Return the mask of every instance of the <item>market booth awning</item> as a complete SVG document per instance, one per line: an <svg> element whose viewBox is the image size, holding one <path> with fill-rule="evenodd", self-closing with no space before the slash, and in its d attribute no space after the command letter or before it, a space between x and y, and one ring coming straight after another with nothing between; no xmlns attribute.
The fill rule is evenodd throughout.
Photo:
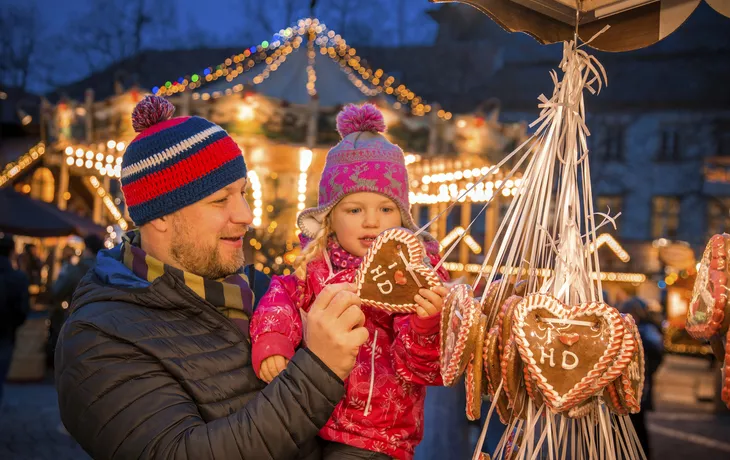
<svg viewBox="0 0 730 460"><path fill-rule="evenodd" d="M430 0L433 3L449 3L454 1L471 5L486 14L499 25L510 32L525 32L543 44L572 40L575 32L577 5L580 9L578 33L582 40L587 41L607 26L611 26L587 45L603 51L619 52L634 50L649 46L663 39L681 26L703 0ZM730 17L730 2L726 0L704 0L713 8L721 14Z"/></svg>
<svg viewBox="0 0 730 460"><path fill-rule="evenodd" d="M28 197L9 188L0 189L0 231L17 235L36 237L52 237L67 236L73 234L83 236L94 234L104 235L105 229L88 219L67 211L63 211L51 204Z"/></svg>

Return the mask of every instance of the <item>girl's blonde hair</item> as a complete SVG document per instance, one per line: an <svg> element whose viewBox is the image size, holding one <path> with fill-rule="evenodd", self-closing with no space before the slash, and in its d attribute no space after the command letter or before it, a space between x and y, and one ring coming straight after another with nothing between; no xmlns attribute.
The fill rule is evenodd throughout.
<svg viewBox="0 0 730 460"><path fill-rule="evenodd" d="M329 213L325 218L321 227L314 239L309 242L306 246L302 248L300 255L296 258L292 264L295 270L295 274L300 280L304 280L306 277L306 269L308 264L319 257L323 256L327 248L328 239L332 232L331 227L331 218Z"/></svg>

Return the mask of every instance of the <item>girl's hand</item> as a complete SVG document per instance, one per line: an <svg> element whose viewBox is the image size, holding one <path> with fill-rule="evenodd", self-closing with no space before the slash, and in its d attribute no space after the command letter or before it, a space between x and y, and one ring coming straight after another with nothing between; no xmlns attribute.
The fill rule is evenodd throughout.
<svg viewBox="0 0 730 460"><path fill-rule="evenodd" d="M444 300L449 291L445 286L438 286L431 289L427 289L423 288L419 290L419 294L415 294L415 300L418 305L416 312L418 316L424 318L433 316L438 314L442 311Z"/></svg>
<svg viewBox="0 0 730 460"><path fill-rule="evenodd" d="M285 369L288 364L289 360L281 355L274 355L262 360L259 372L261 379L267 383L269 383L280 373Z"/></svg>

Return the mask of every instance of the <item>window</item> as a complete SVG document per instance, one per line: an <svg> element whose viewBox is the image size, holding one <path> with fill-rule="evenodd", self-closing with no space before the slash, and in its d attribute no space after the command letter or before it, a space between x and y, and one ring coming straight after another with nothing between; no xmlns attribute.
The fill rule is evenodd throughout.
<svg viewBox="0 0 730 460"><path fill-rule="evenodd" d="M606 213L613 217L622 212L623 197L619 195L606 195L602 196L598 196L596 201L594 203L594 212ZM616 230L613 225L607 224L601 228L600 233L604 233L605 232L615 234ZM623 214L616 219L617 227L621 227L621 222L626 218ZM600 224L602 220L600 217L596 220L596 224Z"/></svg>
<svg viewBox="0 0 730 460"><path fill-rule="evenodd" d="M624 148L625 126L618 124L609 124L604 127L602 134L602 141L598 147L597 155L601 160L608 161L615 161L619 162L624 161Z"/></svg>
<svg viewBox="0 0 730 460"><path fill-rule="evenodd" d="M672 239L676 238L678 229L680 208L680 200L676 197L657 196L653 198L652 205L652 238L667 238Z"/></svg>
<svg viewBox="0 0 730 460"><path fill-rule="evenodd" d="M717 234L730 231L730 198L711 198L707 205L707 237Z"/></svg>
<svg viewBox="0 0 730 460"><path fill-rule="evenodd" d="M666 125L661 128L660 148L657 160L666 162L677 161L682 158L682 139L681 132L678 126L674 125Z"/></svg>

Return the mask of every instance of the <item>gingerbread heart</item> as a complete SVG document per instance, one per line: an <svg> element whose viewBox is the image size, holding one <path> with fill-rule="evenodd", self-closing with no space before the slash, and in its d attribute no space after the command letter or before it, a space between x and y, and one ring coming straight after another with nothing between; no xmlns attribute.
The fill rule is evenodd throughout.
<svg viewBox="0 0 730 460"><path fill-rule="evenodd" d="M687 314L686 329L689 334L697 339L708 339L717 335L723 336L728 330L730 316L727 312L728 308L728 249L730 249L730 234L719 234L713 236L708 243L701 259L694 286Z"/></svg>
<svg viewBox="0 0 730 460"><path fill-rule="evenodd" d="M556 412L568 411L596 393L602 392L604 387L620 373L616 360L622 348L625 329L621 316L615 309L604 303L595 302L569 307L553 297L543 294L533 294L524 298L515 308L512 329L522 359L525 364L529 378L533 380L543 395L547 405ZM559 334L580 334L581 347L568 347L558 339Z"/></svg>
<svg viewBox="0 0 730 460"><path fill-rule="evenodd" d="M484 340L487 331L486 330L487 317L481 314L480 318L475 350L467 367L465 375L466 397L466 415L468 419L472 421L479 420L481 416L482 390L483 371L483 362Z"/></svg>
<svg viewBox="0 0 730 460"><path fill-rule="evenodd" d="M512 328L514 312L517 305L522 301L523 297L516 295L508 297L501 308L498 320L498 325L500 330L499 349L500 353L504 353L504 348L512 339Z"/></svg>
<svg viewBox="0 0 730 460"><path fill-rule="evenodd" d="M500 419L503 424L509 424L510 415L509 404L509 400L504 389L504 384L502 380L501 367L501 355L499 351L498 344L500 332L497 326L494 326L487 334L483 356L484 360L484 367L488 382L488 394L492 400L492 405L496 407L496 411ZM497 396L498 389L500 390Z"/></svg>
<svg viewBox="0 0 730 460"><path fill-rule="evenodd" d="M475 302L471 285L459 284L453 287L445 299L441 317L441 334L440 338L441 354L440 359L442 380L445 386L451 386L464 371L475 349L481 311L479 305Z"/></svg>
<svg viewBox="0 0 730 460"><path fill-rule="evenodd" d="M499 279L492 282L485 291L481 301L482 307L482 311L492 322L499 312L499 308L502 304L502 300L514 295L524 295L527 285L525 280L519 282L515 284L510 281L506 281L507 284L503 287L501 286L505 283L504 279Z"/></svg>
<svg viewBox="0 0 730 460"><path fill-rule="evenodd" d="M617 380L615 386L623 404L624 404L630 413L638 413L641 409L640 405L643 392L645 373L644 352L637 325L631 315L627 315L623 317L626 329L624 341L624 347L632 350L631 355L626 366Z"/></svg>
<svg viewBox="0 0 730 460"><path fill-rule="evenodd" d="M524 370L524 365L518 351L515 341L511 339L509 343L503 348L503 353L501 359L501 369L504 393L507 397L511 416L520 418L524 420L527 419L529 398L533 398L533 407L540 407L544 403L542 397L539 392L532 393L528 393L526 382L530 382L526 378Z"/></svg>
<svg viewBox="0 0 730 460"><path fill-rule="evenodd" d="M355 277L357 293L364 305L396 313L414 313L417 307L415 296L422 287L427 289L441 285L440 279L433 269L424 263L424 248L420 241L411 231L404 228L392 228L381 233L372 243L364 257Z"/></svg>
<svg viewBox="0 0 730 460"><path fill-rule="evenodd" d="M607 385L603 393L603 400L610 411L618 415L624 416L629 414L629 411L618 392L619 381L615 381Z"/></svg>

